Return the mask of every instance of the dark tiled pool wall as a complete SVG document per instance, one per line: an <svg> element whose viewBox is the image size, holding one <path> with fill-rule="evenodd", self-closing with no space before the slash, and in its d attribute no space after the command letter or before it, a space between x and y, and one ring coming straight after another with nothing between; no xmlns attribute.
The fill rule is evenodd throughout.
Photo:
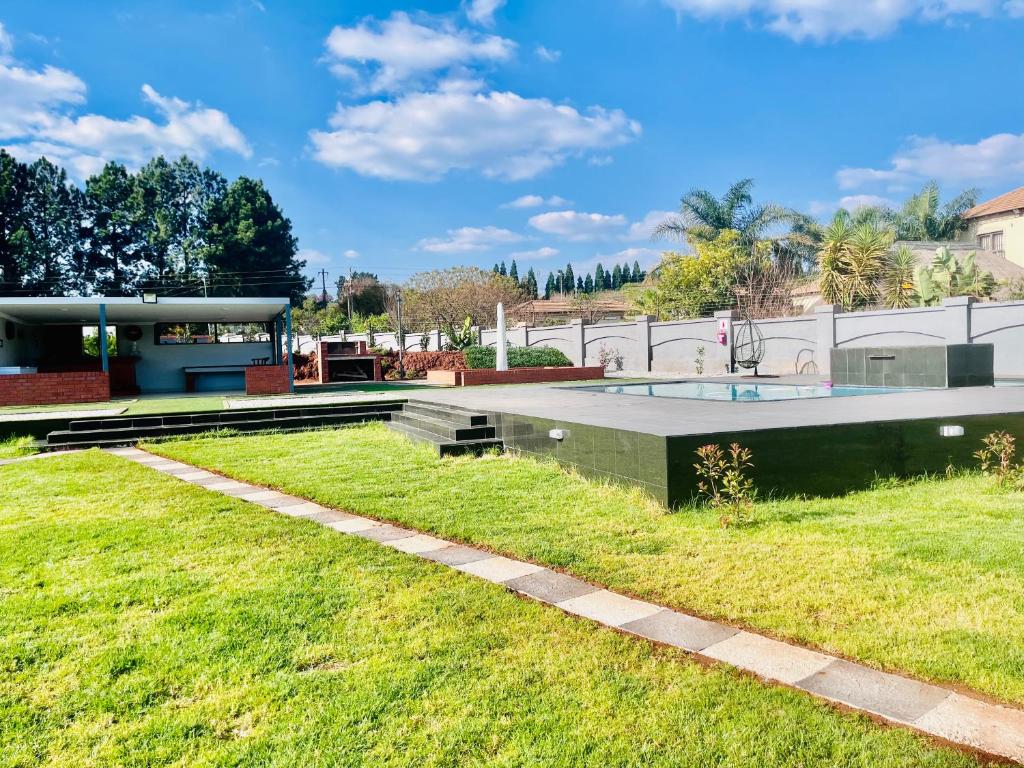
<svg viewBox="0 0 1024 768"><path fill-rule="evenodd" d="M950 466L961 468L979 466L973 453L981 447L983 438L994 431L1005 430L1024 441L1024 413L792 428L668 438L668 497L672 504L684 503L695 495L697 485L692 466L697 448L708 443L717 443L724 448L734 441L752 450L754 467L751 474L761 494L795 495L800 494L830 496L868 487L878 478L911 476L927 473L942 473ZM940 437L940 427L944 425L963 426L965 434L961 437Z"/></svg>
<svg viewBox="0 0 1024 768"><path fill-rule="evenodd" d="M896 347L832 348L831 353L831 377L834 385L938 388L972 386L992 386L994 379L994 347L990 344L957 344L932 346Z"/></svg>
<svg viewBox="0 0 1024 768"><path fill-rule="evenodd" d="M536 457L553 458L564 466L573 467L583 475L626 485L640 486L661 502L669 505L667 468L666 438L645 433L579 424L507 413L490 413L492 421L496 428L496 436L504 441L506 448ZM550 437L551 430L563 430L563 440Z"/></svg>
<svg viewBox="0 0 1024 768"><path fill-rule="evenodd" d="M1005 429L1024 443L1024 413L792 428L669 437L507 413L490 412L492 422L507 448L530 456L553 459L590 477L642 488L667 506L677 506L691 501L696 493L695 450L702 445L715 442L725 448L734 441L752 450L754 466L752 474L761 495L834 495L868 487L878 478L945 472L947 467L977 467L973 454L988 433ZM938 431L942 425L964 426L964 437L944 438ZM549 436L554 428L565 431L562 441Z"/></svg>

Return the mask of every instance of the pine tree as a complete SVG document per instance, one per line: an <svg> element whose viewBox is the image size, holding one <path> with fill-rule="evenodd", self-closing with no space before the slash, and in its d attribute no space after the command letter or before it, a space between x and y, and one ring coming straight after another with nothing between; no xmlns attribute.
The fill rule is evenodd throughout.
<svg viewBox="0 0 1024 768"><path fill-rule="evenodd" d="M596 266L594 274L594 286L596 291L604 290L605 284L605 271L600 262Z"/></svg>
<svg viewBox="0 0 1024 768"><path fill-rule="evenodd" d="M583 293L585 289L584 288L585 285L582 277L577 277L576 282L576 293Z"/></svg>
<svg viewBox="0 0 1024 768"><path fill-rule="evenodd" d="M611 286L612 290L617 290L621 287L622 283L621 279L622 275L621 273L621 269L619 265L615 265L612 272L611 282Z"/></svg>
<svg viewBox="0 0 1024 768"><path fill-rule="evenodd" d="M544 298L546 300L550 300L552 296L556 289L554 276L550 271L545 285Z"/></svg>
<svg viewBox="0 0 1024 768"><path fill-rule="evenodd" d="M529 299L533 300L537 298L538 290L538 283L533 269L531 266L524 281L525 289Z"/></svg>
<svg viewBox="0 0 1024 768"><path fill-rule="evenodd" d="M492 270L494 274L498 275L499 273L500 275L499 264L495 263Z"/></svg>
<svg viewBox="0 0 1024 768"><path fill-rule="evenodd" d="M517 281L519 281L517 264L515 260L512 260L510 268L508 272L508 276Z"/></svg>
<svg viewBox="0 0 1024 768"><path fill-rule="evenodd" d="M621 285L625 285L631 282L631 272L628 263L623 262L620 273L621 273L620 282L621 280Z"/></svg>
<svg viewBox="0 0 1024 768"><path fill-rule="evenodd" d="M508 275L507 269L504 260L502 260L499 267L498 274L503 277Z"/></svg>
<svg viewBox="0 0 1024 768"><path fill-rule="evenodd" d="M631 283L640 283L644 280L645 274L641 269L639 263L635 260L633 265L631 277Z"/></svg>
<svg viewBox="0 0 1024 768"><path fill-rule="evenodd" d="M584 287L583 289L585 293L590 294L594 292L594 280L592 276L588 273L584 282Z"/></svg>
<svg viewBox="0 0 1024 768"><path fill-rule="evenodd" d="M612 275L611 271L605 271L603 275L603 283L602 290L612 290Z"/></svg>
<svg viewBox="0 0 1024 768"><path fill-rule="evenodd" d="M564 293L571 293L575 285L575 278L571 264L568 264L564 273L563 287Z"/></svg>

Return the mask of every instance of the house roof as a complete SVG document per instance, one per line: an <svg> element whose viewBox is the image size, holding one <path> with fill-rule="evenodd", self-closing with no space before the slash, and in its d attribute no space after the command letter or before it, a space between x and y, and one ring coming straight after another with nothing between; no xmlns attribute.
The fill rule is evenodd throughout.
<svg viewBox="0 0 1024 768"><path fill-rule="evenodd" d="M1024 187L1020 187L976 206L965 212L963 218L970 219L1024 209Z"/></svg>
<svg viewBox="0 0 1024 768"><path fill-rule="evenodd" d="M0 316L30 324L98 324L100 304L106 306L107 323L190 322L211 322L234 323L269 321L281 313L289 303L288 298L203 298L158 296L157 303L143 303L142 297L0 297Z"/></svg>

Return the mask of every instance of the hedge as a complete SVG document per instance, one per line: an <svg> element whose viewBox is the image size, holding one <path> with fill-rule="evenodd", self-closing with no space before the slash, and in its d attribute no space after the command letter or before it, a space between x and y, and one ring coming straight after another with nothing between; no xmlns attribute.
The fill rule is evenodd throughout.
<svg viewBox="0 0 1024 768"><path fill-rule="evenodd" d="M508 352L508 368L545 367L556 367L571 366L572 362L559 350L551 347L509 347ZM463 350L467 369L493 369L496 364L496 351L494 347L470 346Z"/></svg>

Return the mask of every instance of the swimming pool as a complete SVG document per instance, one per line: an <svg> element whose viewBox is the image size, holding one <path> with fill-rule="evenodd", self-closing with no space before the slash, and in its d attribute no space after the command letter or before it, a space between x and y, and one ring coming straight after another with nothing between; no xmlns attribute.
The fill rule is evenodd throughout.
<svg viewBox="0 0 1024 768"><path fill-rule="evenodd" d="M878 395L917 391L909 388L863 387L850 386L842 387L828 387L821 385L761 384L700 382L666 382L650 384L631 384L581 387L576 388L585 391L651 397L718 401L757 402Z"/></svg>

